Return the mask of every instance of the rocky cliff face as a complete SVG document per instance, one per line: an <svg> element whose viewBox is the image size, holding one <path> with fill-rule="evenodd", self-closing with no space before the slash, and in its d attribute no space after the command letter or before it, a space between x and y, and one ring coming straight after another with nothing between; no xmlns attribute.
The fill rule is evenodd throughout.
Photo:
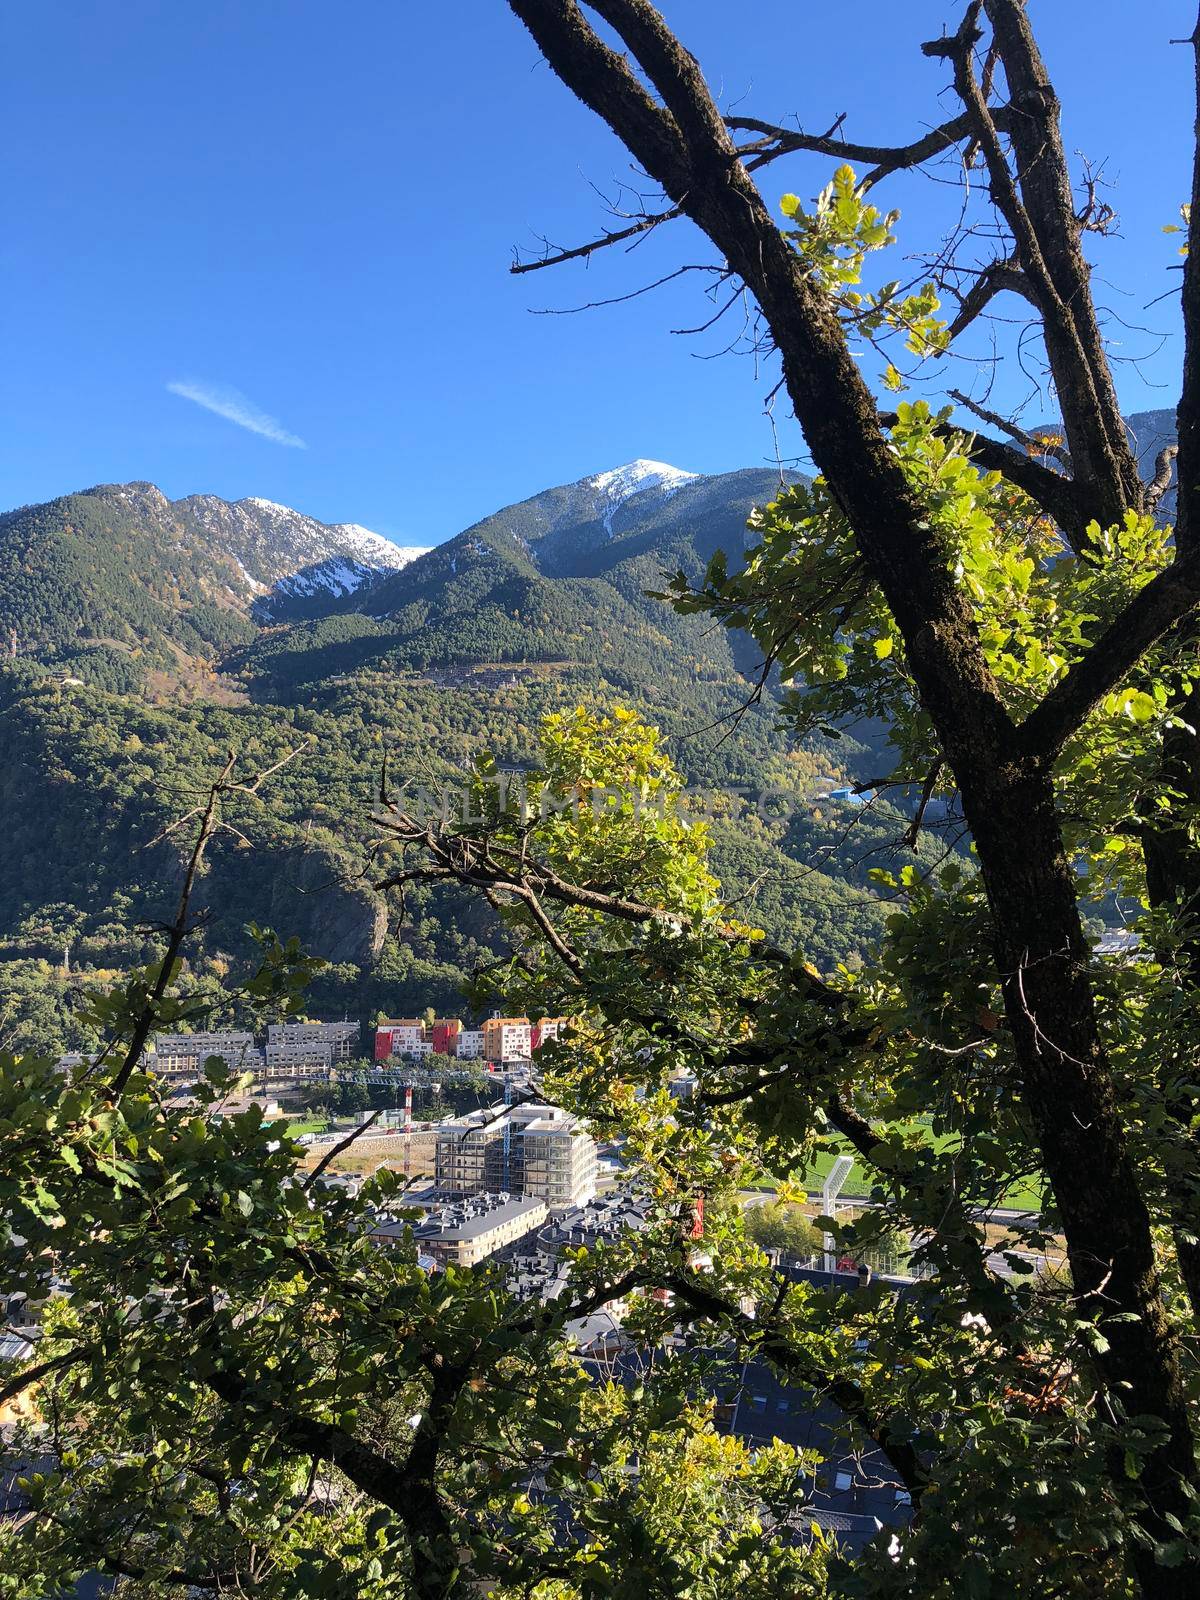
<svg viewBox="0 0 1200 1600"><path fill-rule="evenodd" d="M255 923L275 929L283 938L297 937L307 953L334 964L348 963L369 970L379 958L389 926L385 901L357 876L346 859L325 846L312 846L291 829L291 838L275 837L265 847L246 852L225 846L213 853L210 869L197 888L193 908L204 913L214 948L236 948L249 910ZM169 851L157 875L162 883L177 883L183 864Z"/></svg>
<svg viewBox="0 0 1200 1600"><path fill-rule="evenodd" d="M295 614L288 602L300 601L299 614L305 614L304 602L322 594L342 597L387 571L399 569L424 552L420 547L402 547L357 524L327 525L290 508L255 496L232 503L210 495L196 495L170 504L171 513L188 528L201 531L212 547L220 548L235 559L242 574L247 592L265 621Z"/></svg>
<svg viewBox="0 0 1200 1600"><path fill-rule="evenodd" d="M274 925L298 936L305 950L334 964L349 963L365 968L373 966L382 950L389 922L385 902L364 883L350 879L344 865L322 851L292 850L278 857L271 909Z"/></svg>

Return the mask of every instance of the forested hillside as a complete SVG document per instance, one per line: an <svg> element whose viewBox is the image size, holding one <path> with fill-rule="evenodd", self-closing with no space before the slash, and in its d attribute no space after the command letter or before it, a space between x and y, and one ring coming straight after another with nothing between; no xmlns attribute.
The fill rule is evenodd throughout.
<svg viewBox="0 0 1200 1600"><path fill-rule="evenodd" d="M452 785L485 748L514 768L532 758L538 721L549 711L580 703L630 706L665 729L675 761L699 790L747 790L747 799L715 802L715 865L773 936L801 934L818 965L850 960L876 934L882 913L867 870L897 860L906 818L880 798L867 807L816 797L875 770L868 746L849 734L796 747L778 731L770 699L752 704L754 652L734 635L678 614L646 594L679 568L696 575L718 547L738 559L751 506L771 498L779 475L762 469L704 478L638 462L507 508L393 571L383 562L352 589L288 578L327 559L311 547L271 548L295 527L266 502L168 501L148 484L105 488L12 514L0 524L0 558L18 586L6 591L5 623L18 632L0 682L0 810L10 865L0 881L0 1027L30 1043L76 1043L71 1001L83 985L143 957L178 879L181 836L151 842L190 806L230 749L265 767L300 749L263 794L216 844L200 898L208 914L193 974L234 969L247 953L246 923L274 926L331 962L314 990L314 1007L353 1014L457 1006L459 984L488 956L493 932L486 910L449 892L415 894L402 909L373 891L371 810L385 754L393 784Z"/></svg>

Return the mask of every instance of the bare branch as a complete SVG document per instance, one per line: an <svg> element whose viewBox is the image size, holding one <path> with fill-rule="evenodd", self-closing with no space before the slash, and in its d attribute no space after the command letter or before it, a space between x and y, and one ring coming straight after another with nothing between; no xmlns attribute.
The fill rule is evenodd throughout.
<svg viewBox="0 0 1200 1600"><path fill-rule="evenodd" d="M969 136L971 119L964 113L905 146L881 146L845 141L837 135L845 117L844 112L824 135L810 135L749 117L725 117L728 130L759 133L759 140L738 147L738 154L746 159L747 170L754 171L782 156L804 151L826 155L846 161L872 162L872 168L860 181L864 190L894 172L921 165ZM578 246L548 251L534 260L512 262L508 271L515 276L591 257L597 251L641 237L666 222L676 220L685 213L678 204L657 213L642 215L625 228L605 231L600 237ZM1004 107L992 113L997 126L1003 128L1008 120Z"/></svg>
<svg viewBox="0 0 1200 1600"><path fill-rule="evenodd" d="M348 1149L372 1127L383 1113L384 1108L380 1107L324 1155L302 1185L302 1192L308 1192L329 1167L334 1160Z"/></svg>
<svg viewBox="0 0 1200 1600"><path fill-rule="evenodd" d="M1030 284L1016 261L1011 258L994 261L983 269L967 294L960 298L959 311L949 325L950 338L956 338L981 315L996 296L1005 292L1013 292L1030 302L1036 304Z"/></svg>
<svg viewBox="0 0 1200 1600"><path fill-rule="evenodd" d="M1085 162L1083 185L1085 193L1084 203L1076 214L1076 224L1081 232L1090 232L1105 236L1112 232L1117 219L1117 214L1113 206L1099 198L1098 191L1100 180L1099 172L1094 170L1090 163Z"/></svg>
<svg viewBox="0 0 1200 1600"><path fill-rule="evenodd" d="M948 396L984 421L1006 433L1016 444L1026 451L1056 460L1069 471L1071 463L1069 452L1059 443L1047 435L1029 433L1001 415L979 404L960 391L951 389Z"/></svg>
<svg viewBox="0 0 1200 1600"><path fill-rule="evenodd" d="M1028 32L1023 5L1004 0L972 0L956 35L923 46L926 54L948 58L953 66L955 89L971 117L989 177L991 197L1012 232L1016 258L1042 319L1047 354L1056 383L1080 498L1090 501L1088 518L1106 527L1119 522L1127 506L1141 504L1141 486L1116 399L1092 303L1087 270L1080 249L1072 197L1057 126L1057 102L1039 58L1031 65L1022 31ZM1021 189L1009 168L994 117L976 80L971 57L979 35L978 18L986 2L1013 95L1023 83L1022 113L1012 118L1011 135L1021 161ZM1012 38L1010 10L1020 11L1021 19ZM1012 69L1004 40L1023 63ZM1003 36L994 14L1003 12L1008 31ZM1021 197L1030 193L1037 220Z"/></svg>
<svg viewBox="0 0 1200 1600"><path fill-rule="evenodd" d="M219 799L236 763L236 753L230 752L222 772L210 788L202 813L201 822L185 872L174 921L169 925L166 950L159 964L154 983L138 1015L123 1062L111 1082L110 1093L114 1099L119 1096L138 1065L158 1013L158 1008L173 977L175 962L191 927L189 915L192 891L207 847L217 828Z"/></svg>
<svg viewBox="0 0 1200 1600"><path fill-rule="evenodd" d="M845 117L844 112L825 135L812 135L749 117L725 117L726 126L733 131L758 133L760 137L757 143L739 146L739 154L753 157L747 164L752 170L764 160L799 152L822 154L844 161L872 163L872 168L862 180L862 187L870 187L892 173L921 165L970 137L972 125L968 114L962 113L905 146L882 146L846 141L838 133ZM1005 128L1007 121L1007 110L1000 108L993 114L998 126Z"/></svg>
<svg viewBox="0 0 1200 1600"><path fill-rule="evenodd" d="M1119 523L1125 509L1141 504L1141 483L1120 410L1091 293L1089 269L1080 245L1080 228L1059 123L1059 102L1036 42L1024 0L983 0L1010 94L1007 129L1016 159L1021 199L995 138L996 120L974 78L968 53L960 52L954 56L956 90L975 118L995 200L1013 232L1021 265L1033 285L1046 325L1046 346L1061 405L1076 478L1095 492L1094 516L1103 527Z"/></svg>
<svg viewBox="0 0 1200 1600"><path fill-rule="evenodd" d="M572 260L588 258L598 250L644 235L661 224L677 218L683 214L681 207L675 206L659 213L644 216L627 228L605 232L602 236L583 245L550 252L534 260L513 262L508 269L511 274L520 275L565 263Z"/></svg>
<svg viewBox="0 0 1200 1600"><path fill-rule="evenodd" d="M185 941L195 925L190 916L190 904L196 881L210 841L223 826L219 809L222 796L233 791L257 797L261 784L298 755L301 747L297 747L246 783L230 782L238 757L231 751L219 776L210 786L204 806L195 808L181 822L200 815L201 821L186 868L174 919L166 926L167 944L152 986L138 1014L122 1064L112 1079L109 1091L114 1098L120 1094L141 1060L161 1002L173 977L175 964ZM178 824L171 824L160 832L153 843L171 833Z"/></svg>
<svg viewBox="0 0 1200 1600"><path fill-rule="evenodd" d="M373 820L405 842L418 847L432 859L432 864L405 868L374 885L379 890L418 881L456 881L488 892L511 895L545 915L540 899L589 910L637 925L668 925L686 932L697 931L692 920L671 910L569 881L529 854L527 846L518 851L485 836L464 834L444 835L393 807L389 812L376 813ZM847 995L806 967L795 967L792 952L761 942L754 942L753 959L787 967L808 998L825 1007L838 1008L847 1004ZM705 926L705 934L729 944L744 944L744 935L721 923ZM554 948L571 971L578 971L578 955L554 932L564 949Z"/></svg>

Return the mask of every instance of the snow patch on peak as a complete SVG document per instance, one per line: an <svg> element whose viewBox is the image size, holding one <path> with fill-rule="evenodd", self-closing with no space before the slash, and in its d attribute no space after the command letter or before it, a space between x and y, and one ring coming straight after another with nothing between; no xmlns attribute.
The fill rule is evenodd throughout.
<svg viewBox="0 0 1200 1600"><path fill-rule="evenodd" d="M616 510L632 496L654 488L660 489L667 498L683 484L700 476L666 463L640 458L634 461L594 476L584 481L606 500L605 508L602 519L606 532L611 536L613 532L612 521Z"/></svg>
<svg viewBox="0 0 1200 1600"><path fill-rule="evenodd" d="M331 524L331 531L340 536L348 553L355 559L365 564L399 569L426 553L428 547L415 547L403 546L358 524Z"/></svg>
<svg viewBox="0 0 1200 1600"><path fill-rule="evenodd" d="M285 505L260 496L246 496L232 503L215 496L199 495L175 503L182 515L237 562L245 585L253 594L252 610L261 620L274 620L285 611L288 599L313 600L324 596L345 597L402 568L426 552L424 547L403 546L356 523L328 525Z"/></svg>
<svg viewBox="0 0 1200 1600"><path fill-rule="evenodd" d="M336 596L343 596L354 592L378 573L378 568L364 565L345 556L332 556L324 561L304 569L278 581L271 590L272 595L310 596L320 590L325 590Z"/></svg>
<svg viewBox="0 0 1200 1600"><path fill-rule="evenodd" d="M357 525L331 525L326 531L337 535L340 548L337 552L278 579L256 609L260 616L271 621L290 600L309 600L323 592L340 599L368 588L386 575L401 569L426 552L424 548L399 546L385 538Z"/></svg>
<svg viewBox="0 0 1200 1600"><path fill-rule="evenodd" d="M699 475L661 462L645 459L639 459L597 475L588 480L597 490L625 496L649 487L664 486L677 487L681 483Z"/></svg>

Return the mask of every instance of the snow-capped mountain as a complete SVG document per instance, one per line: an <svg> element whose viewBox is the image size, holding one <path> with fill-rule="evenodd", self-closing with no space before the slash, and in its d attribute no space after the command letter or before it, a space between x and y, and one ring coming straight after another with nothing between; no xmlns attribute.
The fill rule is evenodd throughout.
<svg viewBox="0 0 1200 1600"><path fill-rule="evenodd" d="M644 459L637 460L581 481L581 486L592 489L603 501L602 523L607 533L613 534L613 518L618 509L632 497L653 489L660 489L662 498L668 498L684 483L694 479L700 475L660 462Z"/></svg>
<svg viewBox="0 0 1200 1600"><path fill-rule="evenodd" d="M252 610L259 620L268 621L293 619L321 608L331 599L342 599L400 569L426 552L424 547L402 546L358 524L314 525L337 546L334 552L276 579L267 592L256 597ZM257 501L258 505L294 518L300 515L266 501Z"/></svg>
<svg viewBox="0 0 1200 1600"><path fill-rule="evenodd" d="M487 947L490 923L436 897L422 910L417 965L409 927L369 888L372 833L364 801L378 781L377 731L397 777L471 765L483 744L518 762L532 755L541 716L584 703L626 706L663 727L687 781L703 785L767 782L770 758L790 748L774 729L774 707L751 705L759 652L705 619L680 616L653 596L667 572L702 573L718 548L737 561L751 508L778 494L779 472L762 466L704 476L644 458L616 468L600 457L591 476L559 485L536 459L527 466L528 498L502 505L420 556L353 524L327 524L260 497L230 501L206 494L172 502L150 483L111 484L0 514L0 663L5 715L0 718L0 820L17 872L0 873L0 931L28 948L38 926L58 928L64 905L95 951L140 952L143 926L161 915L185 840L163 840L145 857L130 850L161 833L163 804L183 810L188 788L208 784L223 749L273 752L296 730L313 736L295 779L273 784L247 850L216 840L198 905L212 912L198 948L241 961L254 954L240 930L254 917L333 964L322 980L329 1014L417 1004L454 992ZM734 898L766 879L777 925L795 924L839 958L878 911L869 891L824 879L770 840L726 833Z"/></svg>
<svg viewBox="0 0 1200 1600"><path fill-rule="evenodd" d="M613 578L638 596L657 582L664 566L692 565L690 552L742 547L746 505L771 490L769 474L705 476L655 459L640 458L510 503L434 549L396 543L355 522L329 524L259 495L231 501L206 493L171 500L149 481L104 485L0 516L0 621L23 654L72 660L76 677L85 654L101 649L109 676L124 681L141 673L128 660L153 661L153 670L171 676L178 660L209 662L254 637L255 626L312 622L333 612L362 612L376 620L398 616L413 604L445 609L459 628L497 572L507 573L519 587L530 579ZM506 603L520 610L516 588Z"/></svg>
<svg viewBox="0 0 1200 1600"><path fill-rule="evenodd" d="M91 649L104 640L121 655L152 650L169 665L164 649L199 659L253 634L254 621L277 622L318 616L411 562L422 551L397 544L356 523L328 524L260 496L231 501L203 493L172 501L150 482L103 484L47 503L0 514L0 624L16 635L16 650L38 656L49 650Z"/></svg>
<svg viewBox="0 0 1200 1600"><path fill-rule="evenodd" d="M426 551L420 548L395 546L375 535L388 549L370 551L371 559L357 559L348 555L335 555L277 580L266 594L256 598L252 607L255 617L265 621L297 616L300 611L310 609L302 603L328 598L341 599L377 582L389 573L399 570Z"/></svg>
<svg viewBox="0 0 1200 1600"><path fill-rule="evenodd" d="M193 528L199 529L236 559L256 610L277 611L276 597L311 596L323 590L334 595L347 595L387 571L399 569L423 552L420 548L402 546L355 523L327 525L296 510L257 496L230 502L211 495L196 495L170 504L172 511Z"/></svg>
<svg viewBox="0 0 1200 1600"><path fill-rule="evenodd" d="M355 523L329 524L329 531L345 540L345 552L349 558L367 566L401 567L424 552L429 547L400 546L390 539Z"/></svg>
<svg viewBox="0 0 1200 1600"><path fill-rule="evenodd" d="M505 507L466 529L460 538L507 536L548 576L580 575L582 564L608 559L602 553L666 511L677 495L693 496L714 480L660 461L640 457L626 464L536 492L530 498Z"/></svg>
<svg viewBox="0 0 1200 1600"><path fill-rule="evenodd" d="M499 634L536 616L545 634L526 646L537 655L560 647L565 658L580 648L575 635L602 624L587 620L589 605L603 613L609 589L569 590L558 588L559 580L596 580L621 594L626 617L662 630L664 607L647 601L647 592L661 586L664 571L701 571L718 548L726 551L735 563L745 549L749 509L774 497L780 482L778 471L761 467L707 476L644 457L624 465L542 490L527 499L503 507L435 547L407 569L336 605L338 611L363 611L375 621L403 618L402 627L425 629L429 657L454 655L453 636L487 637L496 659L506 659ZM493 607L511 622L480 621ZM629 630L615 622L610 628L615 639ZM558 645L545 642L562 622ZM578 618L569 628L562 619L569 610Z"/></svg>

